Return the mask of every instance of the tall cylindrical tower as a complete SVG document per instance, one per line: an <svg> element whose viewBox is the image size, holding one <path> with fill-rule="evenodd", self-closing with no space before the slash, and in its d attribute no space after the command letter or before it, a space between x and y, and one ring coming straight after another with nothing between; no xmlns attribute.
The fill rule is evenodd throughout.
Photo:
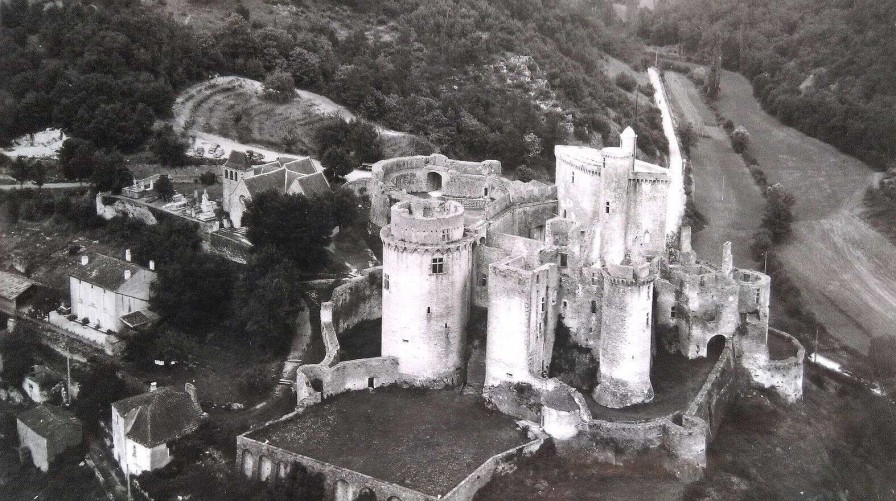
<svg viewBox="0 0 896 501"><path fill-rule="evenodd" d="M606 407L619 408L650 401L654 395L650 379L652 330L652 300L654 278L645 264L640 266L613 266L603 272L603 301L599 355L599 381L592 395L598 403Z"/></svg>
<svg viewBox="0 0 896 501"><path fill-rule="evenodd" d="M602 150L604 165L602 172L602 182L600 210L601 242L601 256L603 265L617 265L621 263L626 253L626 241L629 210L628 190L634 162L634 157L631 151L627 151L621 147L607 147Z"/></svg>
<svg viewBox="0 0 896 501"><path fill-rule="evenodd" d="M419 199L397 203L391 208L391 223L380 231L383 244L383 288L382 355L397 357L402 374L423 380L447 379L456 382L464 364L465 330L469 315L472 274L472 248L475 238L464 231L464 209L459 203Z"/></svg>

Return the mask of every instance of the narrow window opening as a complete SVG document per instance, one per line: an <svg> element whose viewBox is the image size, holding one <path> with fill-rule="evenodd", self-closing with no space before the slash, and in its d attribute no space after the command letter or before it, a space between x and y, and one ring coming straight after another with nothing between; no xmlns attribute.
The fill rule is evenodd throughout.
<svg viewBox="0 0 896 501"><path fill-rule="evenodd" d="M568 263L568 255L565 253L560 253L560 266L563 267L567 267Z"/></svg>
<svg viewBox="0 0 896 501"><path fill-rule="evenodd" d="M427 307L427 314L431 314L431 307Z"/></svg>
<svg viewBox="0 0 896 501"><path fill-rule="evenodd" d="M373 377L368 377L368 388L374 388L375 386L375 378Z"/></svg>
<svg viewBox="0 0 896 501"><path fill-rule="evenodd" d="M479 285L482 286L486 286L487 284L487 274L485 273L481 273L480 276Z"/></svg>
<svg viewBox="0 0 896 501"><path fill-rule="evenodd" d="M384 274L383 281L384 288L385 290L389 290L390 288L390 279L388 274Z"/></svg>
<svg viewBox="0 0 896 501"><path fill-rule="evenodd" d="M676 305L672 305L670 309L670 317L673 319L675 319L677 314L676 307Z"/></svg>
<svg viewBox="0 0 896 501"><path fill-rule="evenodd" d="M755 295L755 300L757 304L760 302L760 290L757 289Z"/></svg>
<svg viewBox="0 0 896 501"><path fill-rule="evenodd" d="M444 257L436 257L432 258L431 265L431 274L444 274Z"/></svg>
<svg viewBox="0 0 896 501"><path fill-rule="evenodd" d="M486 196L487 198L489 190L488 187L485 187L483 191L483 196Z"/></svg>
<svg viewBox="0 0 896 501"><path fill-rule="evenodd" d="M610 214L610 202L605 202L605 212L606 214Z"/></svg>
<svg viewBox="0 0 896 501"><path fill-rule="evenodd" d="M592 300L591 303L591 313L596 313L597 311L597 305L596 301Z"/></svg>
<svg viewBox="0 0 896 501"><path fill-rule="evenodd" d="M441 240L444 241L449 241L450 237L450 229L442 229L441 234Z"/></svg>
<svg viewBox="0 0 896 501"><path fill-rule="evenodd" d="M575 179L575 172L572 172L571 175L571 181L574 185Z"/></svg>
<svg viewBox="0 0 896 501"><path fill-rule="evenodd" d="M563 213L563 218L566 218L567 216L567 212L564 208L562 215Z"/></svg>

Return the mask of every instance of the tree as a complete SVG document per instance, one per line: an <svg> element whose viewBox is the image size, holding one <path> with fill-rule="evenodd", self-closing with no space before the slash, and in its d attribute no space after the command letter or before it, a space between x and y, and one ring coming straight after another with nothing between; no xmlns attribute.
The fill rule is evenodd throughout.
<svg viewBox="0 0 896 501"><path fill-rule="evenodd" d="M67 179L80 181L90 177L92 170L92 164L93 156L96 151L95 146L89 141L76 138L69 138L65 140L59 153L59 161L62 168L63 176Z"/></svg>
<svg viewBox="0 0 896 501"><path fill-rule="evenodd" d="M44 162L40 161L35 161L32 166L29 177L32 182L38 187L39 193L46 181L47 174L48 168Z"/></svg>
<svg viewBox="0 0 896 501"><path fill-rule="evenodd" d="M187 160L186 151L189 145L186 139L182 136L176 133L171 124L165 124L155 132L152 147L154 153L162 165L169 166L177 166L184 165Z"/></svg>
<svg viewBox="0 0 896 501"><path fill-rule="evenodd" d="M186 333L194 335L205 333L219 325L227 317L223 313L229 307L236 275L229 261L214 255L196 252L179 254L173 261L157 268L157 278L151 287L150 303L154 311L158 312L167 322Z"/></svg>
<svg viewBox="0 0 896 501"><path fill-rule="evenodd" d="M266 248L249 259L249 267L243 279L236 287L235 320L248 345L260 347L267 352L285 353L288 349L295 332L296 318L300 310L304 308L300 284L301 277L298 269L293 261L284 259L273 248Z"/></svg>
<svg viewBox="0 0 896 501"><path fill-rule="evenodd" d="M112 151L96 151L93 156L94 169L91 175L91 181L97 191L102 192L108 191L114 194L119 194L123 188L129 186L133 181L133 177L130 171L125 167L123 156L119 153Z"/></svg>
<svg viewBox="0 0 896 501"><path fill-rule="evenodd" d="M173 262L182 254L200 252L201 238L197 232L196 226L189 222L178 218L167 219L154 226L148 226L137 220L118 221L115 217L110 223L110 234L117 233L124 235L119 241L130 241L135 261L146 264L151 260L161 265ZM116 226L123 226L120 233L112 229L114 221Z"/></svg>
<svg viewBox="0 0 896 501"><path fill-rule="evenodd" d="M118 371L115 366L96 357L92 357L87 361L90 368L86 377L80 383L80 391L78 397L74 402L74 410L87 426L96 429L100 421L107 419L110 415L110 407L113 402L126 398L129 394L126 384L118 376Z"/></svg>
<svg viewBox="0 0 896 501"><path fill-rule="evenodd" d="M62 296L57 290L46 287L39 287L33 295L30 302L29 316L43 320L48 319L50 313L58 308L62 301Z"/></svg>
<svg viewBox="0 0 896 501"><path fill-rule="evenodd" d="M321 159L321 163L324 167L324 173L330 181L342 179L360 165L354 162L351 154L341 147L332 147L326 149Z"/></svg>
<svg viewBox="0 0 896 501"><path fill-rule="evenodd" d="M696 147L697 141L698 140L696 132L692 123L685 120L679 127L677 133L682 146L682 150L686 157L690 157L691 151L692 148Z"/></svg>
<svg viewBox="0 0 896 501"><path fill-rule="evenodd" d="M291 74L281 70L276 70L265 78L262 96L266 99L274 102L283 103L291 101L295 96L295 83Z"/></svg>
<svg viewBox="0 0 896 501"><path fill-rule="evenodd" d="M762 221L762 227L766 228L770 233L772 242L776 244L783 242L789 237L792 231L792 223L794 219L792 208L795 203L795 197L790 193L785 190L781 184L775 184L768 188L767 193L766 205Z"/></svg>
<svg viewBox="0 0 896 501"><path fill-rule="evenodd" d="M0 339L0 351L3 357L3 378L14 386L19 386L34 364L34 355L39 345L39 335L32 327L19 322L13 331Z"/></svg>
<svg viewBox="0 0 896 501"><path fill-rule="evenodd" d="M306 197L302 195L279 194L270 190L257 195L248 203L244 218L245 225L249 228L247 236L258 251L270 247L282 256L295 262L301 270L306 272L318 270L326 264L327 254L325 247L329 245L332 231L336 224L331 196Z"/></svg>
<svg viewBox="0 0 896 501"><path fill-rule="evenodd" d="M731 134L731 143L734 151L739 154L747 150L750 144L750 134L744 126L738 125Z"/></svg>
<svg viewBox="0 0 896 501"><path fill-rule="evenodd" d="M175 190L173 184L167 175L161 175L154 184L154 189L157 195L165 202L170 202L175 193Z"/></svg>
<svg viewBox="0 0 896 501"><path fill-rule="evenodd" d="M22 157L16 157L12 162L10 170L10 174L19 184L21 188L24 182L28 180L30 176L28 162Z"/></svg>

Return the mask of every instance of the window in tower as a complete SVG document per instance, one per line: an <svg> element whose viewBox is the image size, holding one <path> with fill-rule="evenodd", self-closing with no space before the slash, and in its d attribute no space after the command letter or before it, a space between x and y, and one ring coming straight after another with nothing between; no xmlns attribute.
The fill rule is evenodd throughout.
<svg viewBox="0 0 896 501"><path fill-rule="evenodd" d="M573 183L574 185L575 179L575 172L572 172L571 175L571 183Z"/></svg>
<svg viewBox="0 0 896 501"><path fill-rule="evenodd" d="M672 305L670 311L670 315L671 319L675 319L676 317L677 312L676 311L676 305Z"/></svg>
<svg viewBox="0 0 896 501"><path fill-rule="evenodd" d="M605 212L606 214L610 214L610 202L605 202Z"/></svg>
<svg viewBox="0 0 896 501"><path fill-rule="evenodd" d="M480 273L479 285L482 286L486 286L487 284L487 273Z"/></svg>
<svg viewBox="0 0 896 501"><path fill-rule="evenodd" d="M597 305L596 301L592 300L591 303L591 313L596 313L597 311Z"/></svg>
<svg viewBox="0 0 896 501"><path fill-rule="evenodd" d="M441 229L441 240L445 242L446 242L450 240L450 229Z"/></svg>
<svg viewBox="0 0 896 501"><path fill-rule="evenodd" d="M563 267L567 267L568 263L568 255L565 253L560 253L560 266Z"/></svg>
<svg viewBox="0 0 896 501"><path fill-rule="evenodd" d="M431 263L431 274L444 274L444 257L433 257Z"/></svg>
<svg viewBox="0 0 896 501"><path fill-rule="evenodd" d="M389 276L388 274L384 274L383 279L384 290L389 290L390 286L390 281Z"/></svg>

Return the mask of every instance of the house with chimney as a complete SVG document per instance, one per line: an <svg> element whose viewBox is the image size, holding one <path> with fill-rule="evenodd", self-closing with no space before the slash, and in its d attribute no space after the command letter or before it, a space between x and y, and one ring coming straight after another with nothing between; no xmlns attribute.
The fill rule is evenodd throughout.
<svg viewBox="0 0 896 501"><path fill-rule="evenodd" d="M75 266L70 275L70 297L72 314L83 324L85 318L88 325L102 331L111 330L119 333L127 324L121 317L131 318L133 313L148 311L151 285L156 278L154 261L150 261L148 269L131 262L131 250L127 250L123 260L99 254L81 255L80 266Z"/></svg>
<svg viewBox="0 0 896 501"><path fill-rule="evenodd" d="M199 404L195 387L188 382L183 390L172 387L157 388L153 382L148 392L121 400L112 404L112 428L114 456L125 474L129 476L161 468L168 464L172 459L170 448L171 443L195 431L201 424L205 416Z"/></svg>

